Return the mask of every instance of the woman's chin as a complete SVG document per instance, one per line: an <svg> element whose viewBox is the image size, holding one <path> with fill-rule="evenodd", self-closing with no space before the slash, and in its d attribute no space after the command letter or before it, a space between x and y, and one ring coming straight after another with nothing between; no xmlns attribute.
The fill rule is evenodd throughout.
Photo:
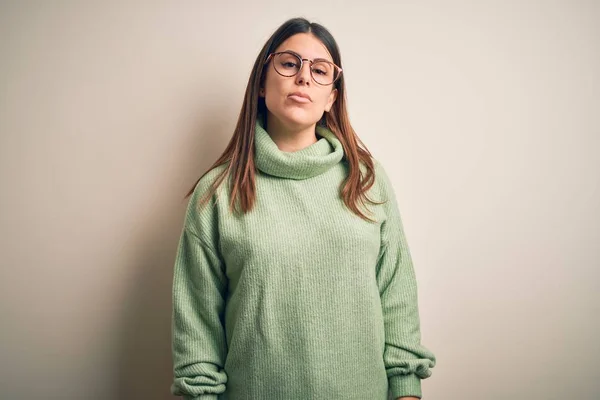
<svg viewBox="0 0 600 400"><path fill-rule="evenodd" d="M316 123L318 119L316 120L312 113L309 113L302 109L289 109L284 113L283 118L289 125L298 126L309 126Z"/></svg>

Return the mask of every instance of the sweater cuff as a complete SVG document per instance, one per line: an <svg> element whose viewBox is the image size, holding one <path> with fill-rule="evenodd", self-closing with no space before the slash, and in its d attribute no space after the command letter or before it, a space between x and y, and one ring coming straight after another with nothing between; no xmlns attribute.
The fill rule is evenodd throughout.
<svg viewBox="0 0 600 400"><path fill-rule="evenodd" d="M393 400L395 400L399 397L407 396L411 396L415 397L422 398L421 383L421 378L412 372L411 374L405 375L396 375L389 378L389 384Z"/></svg>
<svg viewBox="0 0 600 400"><path fill-rule="evenodd" d="M184 396L183 399L186 400L218 400L218 395L216 394L201 394L203 395L195 396Z"/></svg>

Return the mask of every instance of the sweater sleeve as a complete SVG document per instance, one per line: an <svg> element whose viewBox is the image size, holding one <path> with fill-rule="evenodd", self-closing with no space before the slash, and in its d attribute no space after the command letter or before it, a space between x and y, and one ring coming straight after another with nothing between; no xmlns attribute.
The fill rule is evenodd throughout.
<svg viewBox="0 0 600 400"><path fill-rule="evenodd" d="M393 400L403 396L422 397L421 380L432 375L430 368L434 367L436 362L435 355L421 344L420 321L418 306L418 298L416 277L393 187L383 167L377 163L376 172L381 180L383 200L389 200L383 205L386 217L381 226L381 244L377 267L377 280L381 301L384 320L385 338L384 361Z"/></svg>
<svg viewBox="0 0 600 400"><path fill-rule="evenodd" d="M216 400L226 389L227 376L223 368L227 350L223 321L227 288L227 280L222 259L211 239L211 218L206 215L200 215L194 206L198 198L194 194L190 199L184 225L179 241L174 268L172 299L173 303L172 318L172 348L174 379L171 389L172 394L182 396L187 400Z"/></svg>

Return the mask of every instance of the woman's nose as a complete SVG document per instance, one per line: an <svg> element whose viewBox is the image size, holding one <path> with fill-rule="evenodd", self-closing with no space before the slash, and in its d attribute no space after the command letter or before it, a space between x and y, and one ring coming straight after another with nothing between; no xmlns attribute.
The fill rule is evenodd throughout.
<svg viewBox="0 0 600 400"><path fill-rule="evenodd" d="M305 85L310 84L311 80L310 64L307 62L302 63L302 67L296 76L296 83L300 85Z"/></svg>

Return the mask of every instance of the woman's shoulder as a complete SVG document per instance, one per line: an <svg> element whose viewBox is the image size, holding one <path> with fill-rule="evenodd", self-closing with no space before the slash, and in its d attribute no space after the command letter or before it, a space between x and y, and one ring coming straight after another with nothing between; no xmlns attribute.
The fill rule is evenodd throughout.
<svg viewBox="0 0 600 400"><path fill-rule="evenodd" d="M190 201L194 200L196 201L200 201L202 197L203 197L209 193L215 183L228 167L228 163L224 163L211 168L203 173L200 178L197 182L190 197ZM227 182L227 176L222 182L223 183ZM220 184L218 190L224 185ZM212 195L215 196L216 193Z"/></svg>
<svg viewBox="0 0 600 400"><path fill-rule="evenodd" d="M227 176L213 192L213 186L218 180L220 176L227 168L227 164L221 164L204 172L196 184L189 198L186 213L186 223L197 226L200 229L206 229L206 226L212 224L216 219L219 207L215 207L216 203L225 191L224 189L227 185Z"/></svg>
<svg viewBox="0 0 600 400"><path fill-rule="evenodd" d="M380 200L387 200L390 195L393 197L394 195L394 191L388 171L385 164L379 159L371 155L371 160L373 164L374 182L372 188L377 195ZM363 173L366 172L366 166L363 164L361 164L361 168L363 169Z"/></svg>

